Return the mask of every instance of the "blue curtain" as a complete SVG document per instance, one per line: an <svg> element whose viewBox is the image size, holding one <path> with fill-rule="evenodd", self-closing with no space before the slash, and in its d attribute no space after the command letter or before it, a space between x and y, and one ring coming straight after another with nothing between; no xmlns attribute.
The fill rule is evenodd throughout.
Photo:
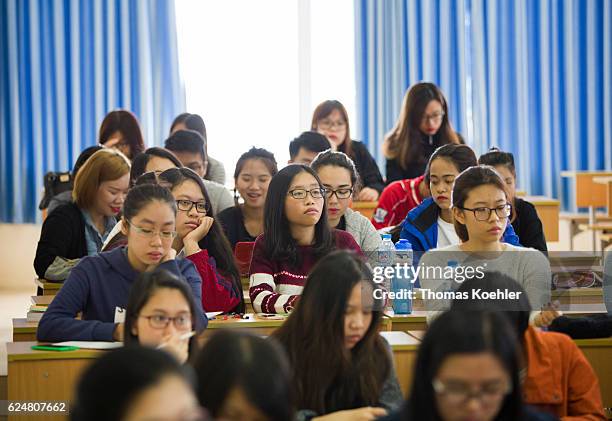
<svg viewBox="0 0 612 421"><path fill-rule="evenodd" d="M356 36L358 131L384 169L384 160L380 148L384 134L393 127L405 91L410 85L423 80L432 81L440 86L448 99L452 123L479 155L493 145L514 152L517 162L518 185L530 193L563 198L566 208L574 199L559 178L562 170L599 170L612 168L612 2L608 0L514 0L391 0L380 2L373 0L357 0L356 5Z"/></svg>
<svg viewBox="0 0 612 421"><path fill-rule="evenodd" d="M0 139L0 220L7 222L33 222L40 219L37 207L42 191L42 180L46 171L69 170L82 149L96 143L98 127L107 112L119 108L131 110L140 120L145 142L149 145L161 144L173 117L185 108L184 91L179 78L174 6L173 0L120 0L98 1L72 0L2 0L0 4Z"/></svg>

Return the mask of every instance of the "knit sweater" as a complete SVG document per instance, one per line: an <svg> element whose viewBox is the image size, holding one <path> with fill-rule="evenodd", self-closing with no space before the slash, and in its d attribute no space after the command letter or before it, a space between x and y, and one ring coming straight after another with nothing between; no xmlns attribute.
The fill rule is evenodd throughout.
<svg viewBox="0 0 612 421"><path fill-rule="evenodd" d="M273 261L267 255L265 247L264 235L260 235L255 242L249 273L249 280L250 284L249 293L255 312L272 313L286 313L291 311L301 294L309 273L318 260L314 253L313 246L297 246L302 262L300 267L294 267L286 261ZM361 251L351 234L338 230L334 230L336 248L353 250L362 255Z"/></svg>
<svg viewBox="0 0 612 421"><path fill-rule="evenodd" d="M372 252L377 250L382 241L380 236L370 221L360 213L347 208L343 217L345 226L344 230L352 235L363 252L368 255Z"/></svg>

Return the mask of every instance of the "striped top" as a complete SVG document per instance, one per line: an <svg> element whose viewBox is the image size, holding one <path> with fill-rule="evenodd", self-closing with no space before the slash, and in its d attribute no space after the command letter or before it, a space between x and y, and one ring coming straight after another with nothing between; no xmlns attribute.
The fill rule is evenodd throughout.
<svg viewBox="0 0 612 421"><path fill-rule="evenodd" d="M291 311L302 291L309 273L318 260L314 254L312 246L297 246L302 259L302 264L298 268L290 266L287 261L270 261L266 255L265 250L264 236L260 235L255 242L249 273L250 286L249 293L254 310L259 313L285 313ZM363 255L352 235L344 231L334 230L336 249L344 249L353 250Z"/></svg>

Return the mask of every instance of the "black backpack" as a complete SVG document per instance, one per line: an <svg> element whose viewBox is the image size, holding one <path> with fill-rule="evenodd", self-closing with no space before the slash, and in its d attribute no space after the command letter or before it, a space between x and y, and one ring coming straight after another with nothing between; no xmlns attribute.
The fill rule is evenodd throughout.
<svg viewBox="0 0 612 421"><path fill-rule="evenodd" d="M47 208L52 198L60 193L67 191L72 190L73 186L73 175L69 172L47 172L44 177L44 193L38 207L40 211Z"/></svg>

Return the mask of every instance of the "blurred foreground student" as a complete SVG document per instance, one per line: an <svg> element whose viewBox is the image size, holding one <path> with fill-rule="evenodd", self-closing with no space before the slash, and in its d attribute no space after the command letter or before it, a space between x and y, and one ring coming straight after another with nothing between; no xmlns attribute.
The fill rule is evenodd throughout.
<svg viewBox="0 0 612 421"><path fill-rule="evenodd" d="M203 421L207 420L198 403L185 372L176 360L164 352L147 348L128 347L108 352L93 362L84 372L76 388L74 405L70 409L70 421L134 421L159 420Z"/></svg>
<svg viewBox="0 0 612 421"><path fill-rule="evenodd" d="M233 421L290 421L294 419L294 412L289 362L282 348L271 338L265 339L249 333L230 330L221 330L208 340L199 355L195 367L198 380L197 394L201 404L215 419Z"/></svg>
<svg viewBox="0 0 612 421"><path fill-rule="evenodd" d="M388 410L395 410L401 405L402 395L395 373L391 348L379 333L382 316L382 303L374 299L375 286L372 273L360 255L345 251L338 251L330 254L320 260L309 275L302 296L295 309L284 324L273 334L281 343L286 350L293 369L293 385L299 411L297 420L369 420L386 414Z"/></svg>

